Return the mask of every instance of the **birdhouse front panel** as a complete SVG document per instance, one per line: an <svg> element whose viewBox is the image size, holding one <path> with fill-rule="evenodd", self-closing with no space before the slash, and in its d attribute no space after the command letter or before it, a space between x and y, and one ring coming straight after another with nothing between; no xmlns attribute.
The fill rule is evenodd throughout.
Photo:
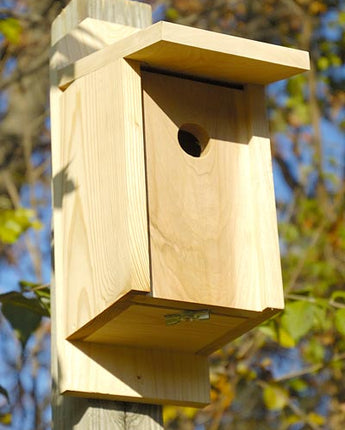
<svg viewBox="0 0 345 430"><path fill-rule="evenodd" d="M266 166L256 166L253 162L253 153L258 142L253 137L251 126L250 92L242 86L233 87L151 72L142 72L143 98L147 168L148 206L152 280L152 293L154 297L224 307L261 311L266 308L282 306L281 295L277 302L275 292L267 301L266 290L274 289L280 295L281 281L274 201L273 186L261 191L260 200L256 196L258 184L265 182L262 172L271 172L271 158L263 157L255 161ZM268 139L265 135L263 145L258 149L263 153L270 151ZM269 217L264 205L273 209ZM261 265L263 259L269 261L271 266ZM259 237L258 228L263 229Z"/></svg>

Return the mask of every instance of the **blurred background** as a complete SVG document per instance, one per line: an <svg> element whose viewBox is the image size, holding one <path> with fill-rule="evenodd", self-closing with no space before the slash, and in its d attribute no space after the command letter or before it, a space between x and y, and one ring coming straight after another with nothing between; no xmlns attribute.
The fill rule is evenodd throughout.
<svg viewBox="0 0 345 430"><path fill-rule="evenodd" d="M164 407L166 429L197 430L259 430L263 429L290 430L318 429L344 430L345 424L345 138L345 0L152 0L153 18L281 45L308 50L311 56L311 72L267 87L267 107L269 116L286 306L283 313L220 350L211 357L212 403L204 409ZM51 180L48 61L51 23L68 1L58 0L0 0L0 304L0 429L42 430L51 429L50 342L49 297L51 258L50 252Z"/></svg>

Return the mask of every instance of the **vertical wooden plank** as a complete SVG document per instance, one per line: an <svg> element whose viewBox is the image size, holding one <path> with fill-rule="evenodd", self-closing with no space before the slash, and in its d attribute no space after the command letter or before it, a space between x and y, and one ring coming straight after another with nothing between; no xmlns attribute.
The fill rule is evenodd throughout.
<svg viewBox="0 0 345 430"><path fill-rule="evenodd" d="M66 430L70 429L79 430L95 429L108 430L155 430L163 428L162 414L157 406L153 405L119 402L116 403L112 401L93 399L81 399L70 397L65 397L62 407L57 411L60 416L60 421L64 423L60 428Z"/></svg>
<svg viewBox="0 0 345 430"><path fill-rule="evenodd" d="M64 275L57 307L62 307L65 313L63 321L67 321L66 338L104 311L120 297L132 290L150 292L150 277L148 247L145 175L145 162L141 100L141 85L140 74L123 59L119 59L102 68L75 81L61 96L61 167L69 177L63 179L61 184L63 196L61 230L63 251L62 260L55 259Z"/></svg>
<svg viewBox="0 0 345 430"><path fill-rule="evenodd" d="M150 237L153 293L154 297L258 311L264 310L259 290L266 287L258 282L259 267L256 246L255 217L261 216L251 197L252 192L251 149L247 134L247 114L245 92L240 89L233 89L144 71L143 78L145 127L147 155L148 189L150 220ZM183 151L178 142L179 128L193 124L209 136L209 142L200 157L193 157Z"/></svg>
<svg viewBox="0 0 345 430"><path fill-rule="evenodd" d="M131 27L144 28L148 26L152 23L151 10L150 6L146 4L127 0L72 0L55 20L52 25L51 35L52 41L52 45L56 43L68 33L72 31L85 19L90 18L109 22Z"/></svg>
<svg viewBox="0 0 345 430"><path fill-rule="evenodd" d="M126 430L136 430L140 429L147 430L156 430L159 428L163 428L163 422L161 410L154 405L139 404L137 403L126 404L125 421L126 419Z"/></svg>
<svg viewBox="0 0 345 430"><path fill-rule="evenodd" d="M53 272L52 279L52 366L53 388L53 425L54 429L75 430L123 430L129 428L134 428L131 423L135 422L136 428L155 430L162 429L161 412L161 406L137 405L140 414L132 411L135 406L129 406L130 411L129 425L126 424L126 404L103 400L86 399L63 396L59 395L58 381L59 377L59 368L56 347L58 339L61 335L61 315L56 313L56 296L55 285L61 285L61 273L57 267ZM143 28L151 24L151 10L149 6L140 3L123 0L72 0L68 6L53 24L52 35L52 46L87 18L103 20L134 27ZM62 181L66 172L58 170L60 165L60 100L62 93L57 87L56 67L62 56L53 57L57 50L53 48L51 67L51 107L52 158L54 159L53 170L54 181ZM89 43L93 35L88 35L87 44L83 38L78 49L69 51L67 57L64 52L63 62L68 63L89 54L91 50L99 49L112 38L106 37L100 40L97 34L98 31L104 32L104 28L95 28L95 43ZM60 233L61 217L59 210L55 210L54 217L55 244L57 249L62 250ZM121 29L113 37L113 41L129 33ZM62 195L54 195L56 209L61 202ZM110 28L108 24L106 30L107 34Z"/></svg>
<svg viewBox="0 0 345 430"><path fill-rule="evenodd" d="M268 126L266 115L265 88L261 85L250 84L245 86L245 91L247 106L247 122L249 138L252 199L255 210L255 215L253 221L255 225L255 247L260 269L257 274L259 285L265 286L260 291L262 307L272 307L278 309L284 309L284 302L280 258L275 200L272 167L271 151Z"/></svg>

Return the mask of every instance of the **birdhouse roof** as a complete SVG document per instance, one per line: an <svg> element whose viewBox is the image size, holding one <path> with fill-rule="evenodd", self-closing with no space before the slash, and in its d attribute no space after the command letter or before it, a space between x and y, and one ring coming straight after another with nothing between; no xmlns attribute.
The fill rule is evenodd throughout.
<svg viewBox="0 0 345 430"><path fill-rule="evenodd" d="M114 59L120 57L141 62L147 66L170 72L208 79L241 84L251 83L264 85L287 78L306 71L310 69L308 52L204 30L161 21L152 25L78 61L72 65L61 70L60 81L61 86L67 85L71 81L108 63Z"/></svg>

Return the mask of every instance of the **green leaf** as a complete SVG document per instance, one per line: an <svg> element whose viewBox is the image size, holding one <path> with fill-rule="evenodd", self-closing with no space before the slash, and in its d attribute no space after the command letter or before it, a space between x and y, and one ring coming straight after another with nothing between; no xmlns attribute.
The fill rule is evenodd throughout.
<svg viewBox="0 0 345 430"><path fill-rule="evenodd" d="M318 68L322 71L326 70L329 67L330 63L328 58L326 57L320 57L317 63L318 64Z"/></svg>
<svg viewBox="0 0 345 430"><path fill-rule="evenodd" d="M41 321L42 316L26 308L19 308L15 305L11 303L4 303L1 310L6 319L8 320L22 344L24 348L26 343L29 338L38 327Z"/></svg>
<svg viewBox="0 0 345 430"><path fill-rule="evenodd" d="M335 326L338 331L343 335L345 336L345 309L338 309L335 313Z"/></svg>
<svg viewBox="0 0 345 430"><path fill-rule="evenodd" d="M22 292L12 291L4 294L0 294L0 301L2 304L2 313L9 322L24 347L28 339L37 328L39 325L43 316L49 316L49 310L47 305L43 303L41 299L36 297L30 298L26 297Z"/></svg>
<svg viewBox="0 0 345 430"><path fill-rule="evenodd" d="M307 344L305 350L305 358L310 362L315 363L319 363L323 361L325 354L325 349L320 340L312 338Z"/></svg>
<svg viewBox="0 0 345 430"><path fill-rule="evenodd" d="M275 341L277 341L277 335L275 327L271 324L264 325L260 326L258 330L266 336L271 339Z"/></svg>
<svg viewBox="0 0 345 430"><path fill-rule="evenodd" d="M321 299L320 299L316 302L322 306L317 305L313 306L314 326L315 328L320 329L325 329L325 326L327 322L327 312L326 304L328 307L328 302Z"/></svg>
<svg viewBox="0 0 345 430"><path fill-rule="evenodd" d="M299 378L296 378L289 381L289 386L294 390L298 392L302 392L307 390L309 387L309 385L303 380Z"/></svg>
<svg viewBox="0 0 345 430"><path fill-rule="evenodd" d="M281 319L282 325L283 327L290 335L296 342L303 336L313 327L314 321L314 305L306 301L295 301L297 302L287 303L285 311Z"/></svg>
<svg viewBox="0 0 345 430"><path fill-rule="evenodd" d="M3 306L7 305L11 305L17 307L28 310L29 311L35 313L40 316L45 316L49 317L49 312L45 305L36 297L30 298L26 297L23 293L15 291L11 291L11 292L0 294L0 302L3 303Z"/></svg>
<svg viewBox="0 0 345 430"><path fill-rule="evenodd" d="M286 223L287 224L280 224L279 226L281 234L287 241L291 242L295 242L299 237L299 232L296 226L295 225Z"/></svg>
<svg viewBox="0 0 345 430"><path fill-rule="evenodd" d="M289 402L289 396L287 390L279 386L271 384L264 387L263 394L264 403L269 410L282 410Z"/></svg>
<svg viewBox="0 0 345 430"><path fill-rule="evenodd" d="M48 315L44 315L46 316L50 315L50 289L49 285L43 285L38 283L34 283L22 280L19 283L22 292L30 292L34 293L36 297L39 301L44 309L47 311Z"/></svg>
<svg viewBox="0 0 345 430"><path fill-rule="evenodd" d="M340 303L345 304L345 291L339 290L335 291L334 291L331 296L331 300ZM342 299L344 300L339 300L338 302L338 299Z"/></svg>
<svg viewBox="0 0 345 430"><path fill-rule="evenodd" d="M297 97L302 98L303 96L303 88L306 82L306 77L301 74L289 79L287 83L287 89L288 93Z"/></svg>

